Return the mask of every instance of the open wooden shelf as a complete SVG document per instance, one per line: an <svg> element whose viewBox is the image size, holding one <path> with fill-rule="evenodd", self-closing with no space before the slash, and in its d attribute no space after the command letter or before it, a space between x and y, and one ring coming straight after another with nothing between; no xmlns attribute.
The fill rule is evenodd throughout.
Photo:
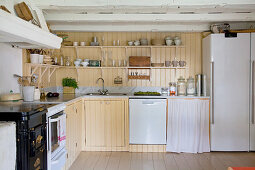
<svg viewBox="0 0 255 170"><path fill-rule="evenodd" d="M144 76L140 75L128 75L128 79L139 79L150 80L150 76L148 75L142 75Z"/></svg>
<svg viewBox="0 0 255 170"><path fill-rule="evenodd" d="M43 64L38 64L26 63L26 65L33 67L42 67L55 68L59 68L76 69L186 69L189 67L114 67L110 66L104 67L91 67L87 66L89 67L77 66L79 67L73 66L61 66L57 65Z"/></svg>
<svg viewBox="0 0 255 170"><path fill-rule="evenodd" d="M62 48L182 48L186 47L182 45L178 46L174 45L170 46L163 45L161 46L157 46L150 45L146 46L62 46Z"/></svg>

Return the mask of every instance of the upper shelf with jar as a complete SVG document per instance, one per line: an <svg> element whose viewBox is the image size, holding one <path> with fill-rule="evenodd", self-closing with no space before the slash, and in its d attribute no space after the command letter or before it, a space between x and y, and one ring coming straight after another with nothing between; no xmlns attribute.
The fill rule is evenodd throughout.
<svg viewBox="0 0 255 170"><path fill-rule="evenodd" d="M152 45L149 45L145 46L62 46L62 48L182 48L186 47L182 45L178 46L174 45L169 46L165 45L157 46Z"/></svg>
<svg viewBox="0 0 255 170"><path fill-rule="evenodd" d="M108 42L106 46L106 43L104 42L104 38L103 36L101 42L99 42L97 37L93 37L91 42L89 43L82 41L79 42L75 41L73 42L64 40L62 44L63 45L62 48L182 48L184 47L180 38L180 37L177 36L173 38L169 36L167 36L163 39L159 39L157 38L149 40L146 38L142 38L139 40L131 40L126 42L126 41L115 40L114 39L112 43Z"/></svg>

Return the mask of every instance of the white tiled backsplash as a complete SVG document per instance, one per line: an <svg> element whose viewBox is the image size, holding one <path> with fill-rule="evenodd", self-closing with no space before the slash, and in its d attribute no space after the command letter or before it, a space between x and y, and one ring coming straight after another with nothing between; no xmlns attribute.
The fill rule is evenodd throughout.
<svg viewBox="0 0 255 170"><path fill-rule="evenodd" d="M105 87L105 89L107 89L109 93L133 93L139 91L144 91L159 92L160 94L161 90L161 87ZM83 94L90 93L97 93L100 88L101 90L101 87L80 87L74 91L77 93L81 93ZM51 87L47 88L44 88L45 91L50 92L48 91L54 92L63 93L63 87Z"/></svg>

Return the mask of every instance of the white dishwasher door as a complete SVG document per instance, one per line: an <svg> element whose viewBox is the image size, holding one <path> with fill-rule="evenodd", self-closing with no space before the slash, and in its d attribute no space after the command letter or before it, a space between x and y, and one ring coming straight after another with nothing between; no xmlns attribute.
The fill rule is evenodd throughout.
<svg viewBox="0 0 255 170"><path fill-rule="evenodd" d="M130 127L129 125L130 133L130 144L166 144L166 99L130 99L129 102L129 107Z"/></svg>

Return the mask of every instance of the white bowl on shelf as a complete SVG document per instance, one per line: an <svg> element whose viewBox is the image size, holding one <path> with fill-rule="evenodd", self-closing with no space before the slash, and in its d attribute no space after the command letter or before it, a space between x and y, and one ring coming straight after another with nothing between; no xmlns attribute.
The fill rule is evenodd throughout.
<svg viewBox="0 0 255 170"><path fill-rule="evenodd" d="M89 64L89 62L83 62L80 64L84 67L87 67Z"/></svg>
<svg viewBox="0 0 255 170"><path fill-rule="evenodd" d="M74 65L77 66L79 66L81 62L82 61L77 60L75 62L74 60Z"/></svg>

